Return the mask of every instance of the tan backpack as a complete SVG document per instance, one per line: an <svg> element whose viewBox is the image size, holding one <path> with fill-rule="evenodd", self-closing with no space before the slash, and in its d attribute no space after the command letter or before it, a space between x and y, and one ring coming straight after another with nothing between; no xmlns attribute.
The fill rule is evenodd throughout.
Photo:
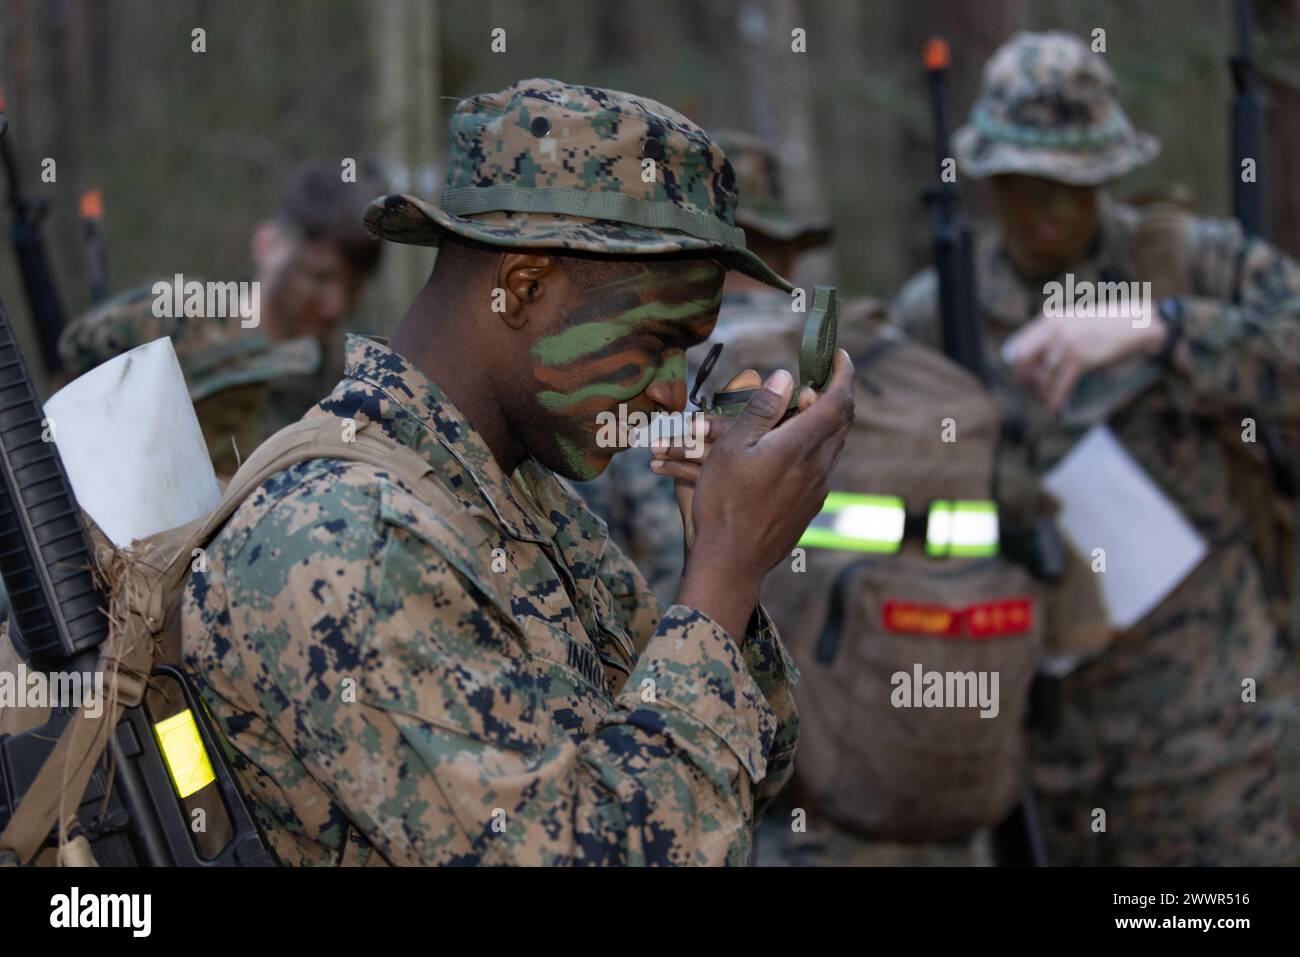
<svg viewBox="0 0 1300 957"><path fill-rule="evenodd" d="M105 674L105 701L96 716L88 706L73 717L11 815L0 837L0 863L96 864L90 841L113 781L114 757L104 758L110 736L125 719L137 733L163 736L162 723L181 724L180 746L174 755L161 748L174 789L169 794L149 793L166 828L180 826L194 846L193 858L177 861L158 850L154 863L274 864L251 828L244 828L244 847L229 846L234 821L252 822L238 792L214 779L189 794L180 782L209 779L202 769L221 760L210 722L197 699L187 698L176 683L164 680L168 670L182 667L180 615L185 585L199 550L207 546L246 497L269 477L303 461L318 458L362 462L388 470L434 508L461 507L434 476L432 467L414 451L396 443L378 428L365 423L356 428L354 441L343 441L344 421L332 416L312 416L286 427L262 444L235 474L214 510L204 518L133 543L130 552L113 548L90 522L98 572L109 596L110 635L99 650L98 668ZM22 708L0 710L0 734L38 734L47 717ZM187 823L200 810L212 823L196 837ZM0 662L17 660L6 633L0 643ZM58 828L58 854L47 847L48 838Z"/></svg>
<svg viewBox="0 0 1300 957"><path fill-rule="evenodd" d="M928 840L960 837L1002 821L1017 806L1025 786L1029 689L1043 649L1044 589L1024 568L994 551L981 557L934 557L927 553L927 517L943 518L944 501L991 508L1001 414L994 400L973 376L941 355L881 326L882 315L858 304L841 318L841 342L854 358L856 419L832 477L832 495L792 559L769 574L762 597L802 675L795 691L801 726L791 800L810 814L865 837L892 840ZM788 342L735 340L728 345L730 372L749 365L763 372L798 347L793 329ZM998 674L996 717L980 717L981 707L926 707L926 674L944 675L943 703L956 704L948 689L977 703L981 674L989 692L992 673ZM902 546L896 552L863 550L844 532L866 532L873 513L897 533L899 500L906 514ZM945 419L952 419L957 441L945 441Z"/></svg>

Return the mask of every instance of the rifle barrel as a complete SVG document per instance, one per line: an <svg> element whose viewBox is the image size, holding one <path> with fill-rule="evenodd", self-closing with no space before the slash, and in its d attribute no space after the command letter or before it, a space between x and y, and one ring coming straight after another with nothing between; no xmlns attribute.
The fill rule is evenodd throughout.
<svg viewBox="0 0 1300 957"><path fill-rule="evenodd" d="M974 246L971 230L961 217L957 185L944 179L945 165L950 159L946 83L951 54L945 41L936 37L927 43L923 54L934 132L935 184L925 190L923 197L930 213L935 267L938 278L943 350L948 357L982 379L984 372L973 257Z"/></svg>
<svg viewBox="0 0 1300 957"><path fill-rule="evenodd" d="M61 366L58 343L64 324L64 313L40 230L40 223L45 208L42 202L31 200L23 194L11 146L5 135L9 125L6 120L0 127L0 161L3 165L8 186L8 199L13 215L10 235L32 323L37 336L43 364L49 373L56 373Z"/></svg>
<svg viewBox="0 0 1300 957"><path fill-rule="evenodd" d="M1231 111L1231 192L1234 215L1247 235L1267 238L1270 231L1269 189L1264 121L1264 106L1258 86L1252 56L1252 11L1249 0L1238 0L1235 7L1237 34L1237 49L1228 60L1234 89ZM1248 159L1254 163L1254 180L1249 182L1244 179L1243 164Z"/></svg>

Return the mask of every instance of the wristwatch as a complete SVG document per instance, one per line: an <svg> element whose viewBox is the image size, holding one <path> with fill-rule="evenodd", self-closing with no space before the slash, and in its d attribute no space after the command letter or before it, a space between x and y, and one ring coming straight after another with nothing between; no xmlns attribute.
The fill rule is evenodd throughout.
<svg viewBox="0 0 1300 957"><path fill-rule="evenodd" d="M1183 307L1179 299L1172 297L1164 297L1158 303L1158 313L1164 322L1166 329L1166 334L1157 358L1158 365L1168 366L1172 360L1174 351L1184 332L1184 316Z"/></svg>

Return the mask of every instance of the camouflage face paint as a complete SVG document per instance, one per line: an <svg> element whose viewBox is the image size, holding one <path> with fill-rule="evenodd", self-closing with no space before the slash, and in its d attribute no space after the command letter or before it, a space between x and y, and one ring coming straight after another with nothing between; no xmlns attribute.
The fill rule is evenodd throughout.
<svg viewBox="0 0 1300 957"><path fill-rule="evenodd" d="M557 434L555 440L569 472L564 473L573 480L584 481L596 478L600 473L600 468L589 460L587 455L562 435Z"/></svg>
<svg viewBox="0 0 1300 957"><path fill-rule="evenodd" d="M624 311L604 321L585 322L539 340L534 346L532 352L535 358L547 365L565 364L587 356L631 334L640 326L651 320L689 322L718 311L721 296L720 292L704 298L673 304L654 301Z"/></svg>
<svg viewBox="0 0 1300 957"><path fill-rule="evenodd" d="M540 403L551 411L563 413L591 400L602 400L607 399L613 402L627 401L641 394L656 377L656 369L649 365L640 379L635 382L626 385L604 382L594 382L565 393L548 390L539 392L537 397ZM603 407L608 403L600 401L599 405Z"/></svg>
<svg viewBox="0 0 1300 957"><path fill-rule="evenodd" d="M655 381L686 384L685 349L708 336L720 306L724 271L716 262L698 260L629 263L630 273L585 290L584 300L561 318L555 330L539 338L531 348L537 385L536 400L552 428L552 438L573 475L595 476L613 451L596 446L597 415L626 404L649 414L657 403L643 396Z"/></svg>

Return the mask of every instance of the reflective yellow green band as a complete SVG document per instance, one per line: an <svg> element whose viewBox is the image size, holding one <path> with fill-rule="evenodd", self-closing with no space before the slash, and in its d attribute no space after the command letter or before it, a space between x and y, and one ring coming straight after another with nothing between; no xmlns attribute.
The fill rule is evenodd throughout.
<svg viewBox="0 0 1300 957"><path fill-rule="evenodd" d="M984 557L996 555L998 550L998 518L996 504L986 500L934 500L929 508L926 538L926 552L933 557Z"/></svg>
<svg viewBox="0 0 1300 957"><path fill-rule="evenodd" d="M907 517L905 502L901 496L832 492L827 497L821 511L801 537L798 544L802 546L893 555L900 550L906 533ZM998 517L996 503L984 500L936 500L930 504L927 517L926 552L934 557L983 557L998 554Z"/></svg>
<svg viewBox="0 0 1300 957"><path fill-rule="evenodd" d="M186 798L215 780L215 775L207 753L203 746L193 712L188 709L154 724L154 731L175 789L180 798Z"/></svg>
<svg viewBox="0 0 1300 957"><path fill-rule="evenodd" d="M897 496L856 494L832 492L827 496L821 511L801 537L798 544L807 547L882 553L896 553L901 547L906 516L903 499Z"/></svg>

